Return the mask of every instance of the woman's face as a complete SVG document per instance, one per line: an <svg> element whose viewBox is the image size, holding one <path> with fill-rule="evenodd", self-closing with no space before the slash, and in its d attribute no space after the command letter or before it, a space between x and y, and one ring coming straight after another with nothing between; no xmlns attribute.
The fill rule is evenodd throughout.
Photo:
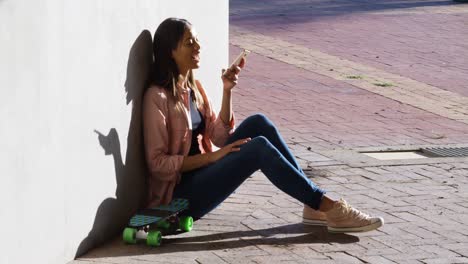
<svg viewBox="0 0 468 264"><path fill-rule="evenodd" d="M200 44L196 32L193 27L185 30L182 40L179 43L177 49L172 51L172 55L179 68L179 72L185 75L188 70L195 69L199 68L200 58L199 56L200 52Z"/></svg>

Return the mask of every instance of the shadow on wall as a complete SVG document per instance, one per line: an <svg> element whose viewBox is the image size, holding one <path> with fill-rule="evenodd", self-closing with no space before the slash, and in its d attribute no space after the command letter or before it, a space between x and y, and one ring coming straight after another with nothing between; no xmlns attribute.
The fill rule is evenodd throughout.
<svg viewBox="0 0 468 264"><path fill-rule="evenodd" d="M121 156L119 135L115 128L111 128L107 136L97 131L99 143L105 151L105 155L112 155L114 160L117 187L116 192L116 198L108 198L103 201L98 208L93 226L87 237L80 244L76 253L75 258L81 256L90 250L102 244L120 234L131 216L142 204L146 196L145 180L147 171L144 156L142 124L141 112L143 95L149 69L152 62L152 41L151 34L148 30L144 30L138 37L132 46L129 55L127 67L127 74L125 83L126 101L127 106L132 101L132 111L127 140L127 150L124 164Z"/></svg>

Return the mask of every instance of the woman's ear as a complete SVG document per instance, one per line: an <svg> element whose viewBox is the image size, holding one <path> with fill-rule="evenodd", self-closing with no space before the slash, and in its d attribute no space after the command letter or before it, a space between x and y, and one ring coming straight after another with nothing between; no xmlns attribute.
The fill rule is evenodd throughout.
<svg viewBox="0 0 468 264"><path fill-rule="evenodd" d="M175 59L175 55L177 52L179 45L176 45L178 46L174 49L171 49L171 58L174 59Z"/></svg>

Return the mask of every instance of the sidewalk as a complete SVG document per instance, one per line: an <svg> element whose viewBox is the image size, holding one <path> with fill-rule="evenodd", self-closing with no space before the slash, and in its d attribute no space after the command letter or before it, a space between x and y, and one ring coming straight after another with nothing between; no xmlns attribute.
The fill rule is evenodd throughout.
<svg viewBox="0 0 468 264"><path fill-rule="evenodd" d="M465 61L468 56L468 5L444 1L321 1L303 0L285 1L273 0L263 1L233 0L230 4L230 54L233 59L243 47L252 50L234 97L234 110L239 121L254 113L263 112L276 123L308 175L334 198L342 197L361 210L385 217L385 226L380 230L362 234L329 234L324 228L302 226L301 221L302 205L279 191L259 171L249 179L225 202L206 217L196 223L193 232L164 238L164 247L150 248L144 245L126 246L119 238L71 263L348 263L468 263L468 158L437 159L420 162L403 161L358 163L359 155L355 150L372 147L379 149L423 146L468 145L468 68Z"/></svg>

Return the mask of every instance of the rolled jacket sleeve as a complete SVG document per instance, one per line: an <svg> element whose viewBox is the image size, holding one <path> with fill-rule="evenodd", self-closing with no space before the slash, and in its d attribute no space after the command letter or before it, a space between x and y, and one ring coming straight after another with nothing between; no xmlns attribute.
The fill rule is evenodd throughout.
<svg viewBox="0 0 468 264"><path fill-rule="evenodd" d="M208 134L213 144L218 147L223 147L228 138L233 132L235 128L235 119L234 114L233 112L232 117L228 124L224 123L224 121L211 109L211 119L210 126L208 129Z"/></svg>
<svg viewBox="0 0 468 264"><path fill-rule="evenodd" d="M200 92L203 97L205 106L205 116L207 123L205 134L215 146L220 147L224 146L229 136L234 132L235 126L235 118L233 112L231 119L228 124L224 123L222 119L217 115L213 109L211 100L208 97L201 83L197 79L197 86Z"/></svg>
<svg viewBox="0 0 468 264"><path fill-rule="evenodd" d="M169 139L167 121L166 116L168 112L167 109L167 99L164 94L159 93L155 90L148 90L144 97L142 113L143 111L143 126L145 153L146 160L148 168L152 177L162 181L174 181L178 180L178 176L184 159L184 155L173 155L169 154Z"/></svg>

